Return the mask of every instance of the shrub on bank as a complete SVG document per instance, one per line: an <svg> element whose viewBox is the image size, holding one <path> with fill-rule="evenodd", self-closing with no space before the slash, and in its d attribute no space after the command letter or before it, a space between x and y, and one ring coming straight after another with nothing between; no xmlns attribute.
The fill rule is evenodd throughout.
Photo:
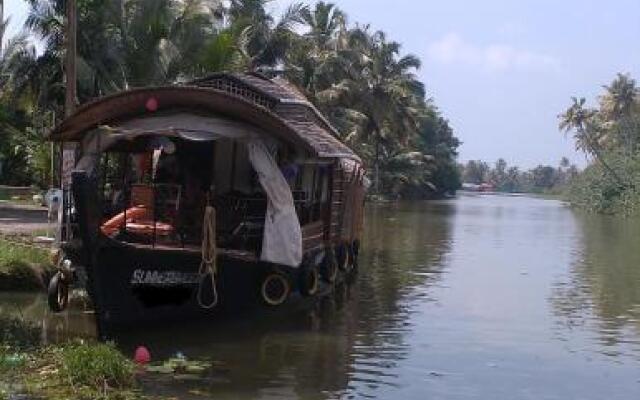
<svg viewBox="0 0 640 400"><path fill-rule="evenodd" d="M22 352L6 346L0 350L0 400L4 389L5 395L24 395L28 398L70 399L121 399L125 400L144 399L143 395L138 391L134 373L134 365L111 345L96 343L86 343L82 344L70 344L59 346L50 346Z"/></svg>
<svg viewBox="0 0 640 400"><path fill-rule="evenodd" d="M18 262L28 264L40 265L44 266L50 264L49 256L46 250L29 247L11 243L4 240L0 239L0 267L12 264Z"/></svg>
<svg viewBox="0 0 640 400"><path fill-rule="evenodd" d="M100 343L94 344L81 343L68 346L63 349L62 354L62 373L69 381L75 385L81 385L96 389L100 389L106 387L123 389L124 388L130 388L134 383L133 375L134 371L134 364L120 353L113 345Z"/></svg>
<svg viewBox="0 0 640 400"><path fill-rule="evenodd" d="M567 194L568 199L573 206L590 212L610 214L635 214L640 213L640 160L636 157L625 157L620 155L610 154L606 159L622 181L622 185L617 180L599 164L594 162L590 165L572 181Z"/></svg>
<svg viewBox="0 0 640 400"><path fill-rule="evenodd" d="M49 254L46 250L33 248L8 242L4 240L0 239L0 290L8 291L11 290L33 290L42 289L44 286L46 275L53 267L49 258Z"/></svg>
<svg viewBox="0 0 640 400"><path fill-rule="evenodd" d="M142 395L136 391L135 372L134 364L117 350L114 345L91 342L78 342L55 346L40 347L41 329L38 325L13 317L0 317L0 399L9 398L19 395L36 398L65 399L69 398L86 399L142 399Z"/></svg>

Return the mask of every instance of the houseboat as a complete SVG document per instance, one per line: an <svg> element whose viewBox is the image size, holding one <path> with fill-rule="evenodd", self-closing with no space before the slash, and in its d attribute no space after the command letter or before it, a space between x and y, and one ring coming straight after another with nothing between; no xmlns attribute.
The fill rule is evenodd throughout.
<svg viewBox="0 0 640 400"><path fill-rule="evenodd" d="M58 272L49 285L49 303L53 311L63 311L68 301L69 287L81 274L94 306L99 331L109 327L125 327L134 322L192 318L211 318L220 313L244 306L272 308L330 291L331 286L355 273L363 224L363 208L366 176L360 158L338 139L339 135L323 115L288 81L254 73L238 74L219 73L185 84L124 91L83 105L50 133L50 140L61 143L65 149L62 163L65 198L62 253Z"/></svg>

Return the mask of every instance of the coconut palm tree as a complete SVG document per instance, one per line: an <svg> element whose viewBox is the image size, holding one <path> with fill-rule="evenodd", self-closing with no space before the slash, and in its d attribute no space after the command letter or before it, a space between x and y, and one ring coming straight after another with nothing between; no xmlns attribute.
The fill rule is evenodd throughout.
<svg viewBox="0 0 640 400"><path fill-rule="evenodd" d="M604 158L603 153L598 137L602 133L602 129L597 119L597 111L592 109L585 108L586 98L580 98L572 97L572 104L563 114L559 115L559 129L567 133L574 130L574 139L576 143L576 148L593 156L616 181L622 187L629 187L609 165Z"/></svg>
<svg viewBox="0 0 640 400"><path fill-rule="evenodd" d="M0 22L0 43L4 44L0 49L0 101L7 106L14 108L21 106L29 108L35 104L31 100L39 95L39 93L35 86L36 81L30 81L33 76L29 71L37 69L37 58L35 46L31 44L28 36L24 31L5 41L4 37L9 20Z"/></svg>
<svg viewBox="0 0 640 400"><path fill-rule="evenodd" d="M381 32L372 33L367 26L348 27L345 14L332 3L321 1L310 8L297 2L276 18L267 11L269 0L78 0L78 93L81 101L131 87L175 82L216 70L259 70L272 75L283 74L297 85L330 119L342 132L341 138L354 147L366 161L373 165L377 192L381 192L381 184L400 193L408 186L428 188L433 176L441 187L452 175L441 170L455 171L456 148L459 144L448 124L425 97L425 91L415 74L421 63L415 56L402 56L399 44L390 40ZM24 48L11 68L11 87L23 96L22 108L28 108L31 121L24 126L40 126L34 115L61 114L64 98L63 67L64 45L64 0L26 0L31 8L25 26L43 44L44 52L38 56L33 48Z"/></svg>
<svg viewBox="0 0 640 400"><path fill-rule="evenodd" d="M341 77L341 69L344 64L343 53L347 48L344 41L338 39L347 31L345 14L332 3L321 2L317 3L313 9L307 8L302 11L301 16L306 29L305 33L292 42L290 50L285 61L287 78L298 85L308 97L315 98L316 93L328 88Z"/></svg>
<svg viewBox="0 0 640 400"><path fill-rule="evenodd" d="M573 97L571 99L572 103L566 111L558 116L559 120L559 129L567 133L575 129L574 137L577 149L592 155L595 155L599 146L596 138L592 137L591 132L587 132L585 128L589 120L593 118L596 114L596 110L588 109L585 108L586 99Z"/></svg>
<svg viewBox="0 0 640 400"><path fill-rule="evenodd" d="M345 27L346 21L346 15L333 3L327 3L320 0L313 9L307 8L302 10L301 17L309 31L304 36L312 41L316 48L323 50L330 49L337 50L336 36L339 31Z"/></svg>
<svg viewBox="0 0 640 400"><path fill-rule="evenodd" d="M277 20L267 12L266 6L272 0L231 0L227 12L230 23L230 27L238 38L238 44L244 58L246 70L270 69L283 62L286 53L297 36L294 30L296 26L302 23L302 15L307 6L302 3L293 3L285 11L281 17Z"/></svg>
<svg viewBox="0 0 640 400"><path fill-rule="evenodd" d="M102 0L79 0L78 5L78 60L80 97L86 99L130 87L172 82L178 79L187 79L200 72L199 63L203 44L222 27L222 0L117 0L106 2ZM64 0L29 0L30 10L25 27L40 37L45 43L45 56L60 59L63 52L64 34Z"/></svg>
<svg viewBox="0 0 640 400"><path fill-rule="evenodd" d="M358 130L361 141L369 141L373 143L372 155L374 170L374 187L376 192L380 192L380 162L384 154L384 145L393 143L406 144L409 138L419 130L419 118L424 106L425 89L422 83L418 81L414 71L420 67L420 61L413 55L399 57L400 44L387 41L384 33L380 32L370 35L365 30L357 29L352 32L352 51L356 56L346 71L346 78L317 95L321 102L339 104L359 115L361 125Z"/></svg>
<svg viewBox="0 0 640 400"><path fill-rule="evenodd" d="M605 93L600 99L602 112L609 118L615 120L619 119L630 114L637 100L640 93L640 89L636 86L636 82L630 75L618 73L617 76L610 85L604 85Z"/></svg>
<svg viewBox="0 0 640 400"><path fill-rule="evenodd" d="M620 72L610 85L602 86L605 90L605 94L600 97L600 110L607 122L608 133L604 138L604 142L611 144L617 144L625 148L627 156L632 156L636 149L637 140L640 133L640 113L636 112L640 109L639 95L640 91L636 85L636 81L627 74L620 74Z"/></svg>
<svg viewBox="0 0 640 400"><path fill-rule="evenodd" d="M37 90L26 90L25 84L26 80L24 74L26 70L35 66L36 56L36 51L25 33L21 33L5 41L5 45L0 47L0 156L3 166L1 177L3 183L16 184L23 184L30 181L46 182L47 174L44 169L38 169L35 164L45 159L50 160L50 155L47 151L42 139L42 130L29 129L28 124L35 117L37 108L35 100L38 94ZM0 21L0 43L3 43L8 20Z"/></svg>

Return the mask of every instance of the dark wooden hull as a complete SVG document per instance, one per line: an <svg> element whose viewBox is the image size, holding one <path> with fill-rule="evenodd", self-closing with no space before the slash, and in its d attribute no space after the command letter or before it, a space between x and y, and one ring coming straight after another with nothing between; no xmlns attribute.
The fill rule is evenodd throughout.
<svg viewBox="0 0 640 400"><path fill-rule="evenodd" d="M261 309L274 309L265 304L260 294L261 283L267 274L276 270L288 276L293 290L286 303L304 301L299 291L300 270L245 260L228 255L219 255L218 260L217 288L219 296L219 303L209 310L201 307L197 298L201 278L198 273L201 260L200 253L180 250L144 248L113 242L97 249L87 270L99 328L103 332L114 329L156 322L164 324L176 321L207 319ZM208 280L203 289L203 300L207 301L212 298L211 286ZM330 285L324 283L318 293L326 293Z"/></svg>

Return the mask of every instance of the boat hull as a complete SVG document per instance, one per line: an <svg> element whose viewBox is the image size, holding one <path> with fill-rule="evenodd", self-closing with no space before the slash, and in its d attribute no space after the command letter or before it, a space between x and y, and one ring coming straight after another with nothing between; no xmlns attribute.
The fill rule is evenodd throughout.
<svg viewBox="0 0 640 400"><path fill-rule="evenodd" d="M218 255L216 287L218 294L218 302L214 307L206 308L198 301L199 286L204 278L201 298L203 303L211 303L213 299L210 278L202 277L199 272L202 257L196 252L151 248L145 249L114 242L96 249L87 270L89 274L89 287L94 303L99 330L102 336L108 335L109 331L162 321L162 324L179 321L209 319L256 310L272 310L281 306L267 306L263 300L260 288L266 275L277 271L287 277L291 285L291 293L283 306L290 306L294 303L301 302L308 298L299 294L300 268L291 268L253 261L249 261L227 255ZM322 282L314 297L330 292L332 285ZM322 254L317 255L313 259L322 259ZM338 279L342 281L346 275L340 275Z"/></svg>

